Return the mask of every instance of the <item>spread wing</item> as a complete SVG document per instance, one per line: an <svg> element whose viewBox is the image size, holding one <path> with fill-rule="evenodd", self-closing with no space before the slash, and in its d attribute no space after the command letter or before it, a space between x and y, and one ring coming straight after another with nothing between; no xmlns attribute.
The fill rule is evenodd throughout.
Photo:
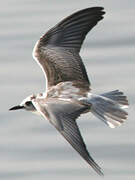
<svg viewBox="0 0 135 180"><path fill-rule="evenodd" d="M44 107L44 103L40 102L40 111L44 117L48 119L64 137L71 145L82 157L99 175L103 175L103 174L100 167L98 166L90 155L87 149L80 132L76 122L76 120L80 115L82 113L89 109L88 108L88 107L74 103L60 100L56 99L52 98L54 99L48 99L45 104L46 104Z"/></svg>
<svg viewBox="0 0 135 180"><path fill-rule="evenodd" d="M46 76L47 80L47 84L48 88L61 82L70 81L78 81L83 82L82 84L86 83L85 89L89 89L90 82L89 82L85 68L81 58L79 55L80 49L87 33L100 21L103 17L104 12L102 7L92 7L94 8L90 8L84 9L73 14L69 16L63 20L51 29L44 35L40 38L40 39L36 44L33 51L33 56L41 66Z"/></svg>

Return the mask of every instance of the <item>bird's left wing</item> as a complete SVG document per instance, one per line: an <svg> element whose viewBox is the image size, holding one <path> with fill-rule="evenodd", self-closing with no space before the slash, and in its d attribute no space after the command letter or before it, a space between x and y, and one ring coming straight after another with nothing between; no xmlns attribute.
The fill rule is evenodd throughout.
<svg viewBox="0 0 135 180"><path fill-rule="evenodd" d="M103 175L103 174L100 167L99 167L90 155L87 149L80 132L76 122L76 119L83 113L87 110L88 110L88 107L75 103L69 102L67 101L50 99L45 103L46 105L44 106L41 101L40 106L40 113L42 110L42 115L50 121L56 128L64 137L72 146L83 158L99 175Z"/></svg>

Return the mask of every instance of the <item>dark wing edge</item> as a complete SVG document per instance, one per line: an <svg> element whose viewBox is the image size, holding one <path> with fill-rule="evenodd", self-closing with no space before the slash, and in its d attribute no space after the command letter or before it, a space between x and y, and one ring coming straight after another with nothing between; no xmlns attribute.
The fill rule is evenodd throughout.
<svg viewBox="0 0 135 180"><path fill-rule="evenodd" d="M101 7L94 7L90 8L87 8L79 11L71 15L64 19L59 23L51 29L44 35L40 38L40 46L51 46L62 47L68 49L73 49L79 52L86 35L98 22L99 21L103 19L103 15L106 13L102 10L105 8Z"/></svg>
<svg viewBox="0 0 135 180"><path fill-rule="evenodd" d="M104 176L103 172L102 172L100 167L98 165L90 155L87 149L80 132L76 122L74 121L69 121L71 120L67 118L64 122L63 125L64 123L64 130L60 132L71 145L83 158L100 176Z"/></svg>
<svg viewBox="0 0 135 180"><path fill-rule="evenodd" d="M87 149L80 132L76 122L76 119L83 113L87 110L88 110L88 107L77 104L64 101L56 100L55 103L51 101L48 101L47 104L46 109L48 113L48 118L51 123L64 137L71 145L82 157L100 176L103 176L103 173L98 165L93 159L90 155ZM60 126L57 125L60 124ZM57 119L57 124L56 122Z"/></svg>

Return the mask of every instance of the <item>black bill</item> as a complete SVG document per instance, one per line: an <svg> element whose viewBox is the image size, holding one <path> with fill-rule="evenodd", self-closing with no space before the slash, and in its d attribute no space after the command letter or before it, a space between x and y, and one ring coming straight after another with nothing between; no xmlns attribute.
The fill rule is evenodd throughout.
<svg viewBox="0 0 135 180"><path fill-rule="evenodd" d="M16 110L23 109L25 107L23 106L17 105L19 106L15 106L9 109L10 110Z"/></svg>

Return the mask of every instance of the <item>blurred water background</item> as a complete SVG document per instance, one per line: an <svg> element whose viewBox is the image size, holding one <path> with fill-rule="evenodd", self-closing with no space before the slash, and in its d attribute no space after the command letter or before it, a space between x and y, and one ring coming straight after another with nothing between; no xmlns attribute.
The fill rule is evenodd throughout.
<svg viewBox="0 0 135 180"><path fill-rule="evenodd" d="M57 132L49 123L42 118L27 112L22 111L12 112L7 111L9 108L19 103L30 94L44 91L45 85L43 74L40 68L32 58L31 53L34 45L41 35L63 18L80 9L95 6L104 6L106 12L104 20L97 25L88 35L83 47L81 54L89 76L92 86L93 92L100 93L112 90L119 89L125 92L129 99L130 104L128 121L122 126L115 129L111 129L107 127L101 122L89 113L78 120L81 131L90 153L95 160L102 168L105 174L105 179L113 180L123 179L121 180L135 179L135 121L134 117L135 101L135 31L135 0L120 0L116 1L112 0L84 0L75 1L71 0L57 0L53 1L47 0L25 0L21 1L15 0L3 0L0 6L0 99L0 180L34 180L53 179L66 180L70 179L85 180L91 179L96 180L100 178Z"/></svg>

